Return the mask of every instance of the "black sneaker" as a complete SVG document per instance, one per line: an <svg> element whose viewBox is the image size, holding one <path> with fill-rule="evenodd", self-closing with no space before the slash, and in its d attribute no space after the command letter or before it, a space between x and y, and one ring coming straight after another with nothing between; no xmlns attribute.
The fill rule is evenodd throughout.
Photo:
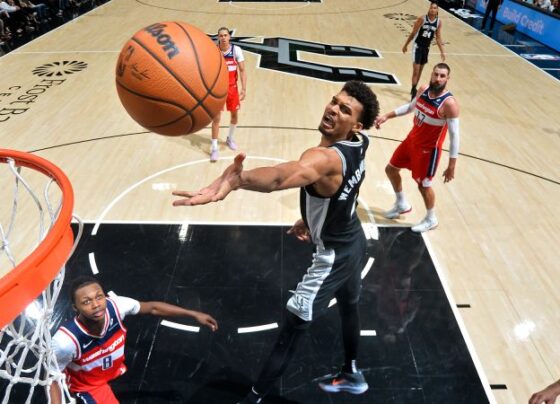
<svg viewBox="0 0 560 404"><path fill-rule="evenodd" d="M361 371L357 371L356 373L347 373L342 371L337 374L325 376L324 380L319 383L319 387L323 390L330 393L336 393L344 391L354 394L361 394L368 390L368 385Z"/></svg>

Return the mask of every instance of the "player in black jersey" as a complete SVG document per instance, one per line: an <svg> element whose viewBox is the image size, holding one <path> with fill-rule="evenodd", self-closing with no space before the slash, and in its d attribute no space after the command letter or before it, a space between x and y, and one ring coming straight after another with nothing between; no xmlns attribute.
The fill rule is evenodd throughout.
<svg viewBox="0 0 560 404"><path fill-rule="evenodd" d="M300 206L302 216L288 232L301 240L314 242L316 249L312 264L287 303L286 321L281 328L275 345L251 391L245 399L244 403L259 403L282 374L294 354L298 341L314 319L326 312L331 299L336 298L341 319L345 359L344 365L339 374L326 376L319 385L324 390L330 392L347 391L354 394L361 394L369 388L356 364L360 334L358 307L361 284L360 274L366 259L366 241L361 224L355 210L359 189L365 175L364 160L369 141L367 135L360 133L364 129L369 129L378 115L379 107L375 94L363 82L349 81L327 105L319 126L321 137L319 145L305 150L298 161L292 161L269 167L263 167L245 171L243 167L244 154L237 155L233 163L212 184L198 191L174 191L173 195L185 197L173 202L173 206L188 205L198 205L223 200L232 190L243 189L261 192L269 192L292 188L300 188Z"/></svg>
<svg viewBox="0 0 560 404"><path fill-rule="evenodd" d="M410 34L407 39L402 49L403 53L406 53L409 43L414 40L412 53L413 59L413 66L411 96L411 101L416 96L417 90L416 88L421 76L423 68L428 61L429 48L434 37L439 48L441 56L442 62L445 61L445 53L441 36L441 29L442 23L438 15L438 5L436 1L431 1L429 10L427 15L421 16L417 19Z"/></svg>

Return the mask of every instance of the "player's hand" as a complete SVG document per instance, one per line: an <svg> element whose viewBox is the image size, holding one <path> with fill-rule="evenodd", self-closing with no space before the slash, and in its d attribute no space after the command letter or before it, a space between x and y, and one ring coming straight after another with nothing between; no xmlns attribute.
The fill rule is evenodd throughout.
<svg viewBox="0 0 560 404"><path fill-rule="evenodd" d="M241 174L243 170L243 162L246 156L244 153L240 153L235 158L233 163L227 167L220 177L215 180L208 186L196 191L175 191L171 194L185 198L173 201L173 206L190 206L207 204L207 203L220 201L226 198L229 193L239 187L241 183Z"/></svg>
<svg viewBox="0 0 560 404"><path fill-rule="evenodd" d="M441 59L443 63L446 59L446 57L445 53L442 52L441 55Z"/></svg>
<svg viewBox="0 0 560 404"><path fill-rule="evenodd" d="M553 404L556 402L556 398L560 395L560 383L556 382L545 389L539 392L533 394L529 400L529 404L543 404L541 403L549 404Z"/></svg>
<svg viewBox="0 0 560 404"><path fill-rule="evenodd" d="M449 182L454 179L454 174L455 168L453 167L449 167L443 172L444 182L445 183Z"/></svg>
<svg viewBox="0 0 560 404"><path fill-rule="evenodd" d="M287 234L294 234L299 240L304 241L310 242L311 240L309 231L307 227L302 219L298 219L292 227L288 230Z"/></svg>
<svg viewBox="0 0 560 404"><path fill-rule="evenodd" d="M194 314L194 318L196 319L198 323L209 328L214 332L219 329L218 328L218 324L216 320L211 316L205 313L199 312L195 312Z"/></svg>
<svg viewBox="0 0 560 404"><path fill-rule="evenodd" d="M404 45L402 49L402 52L405 53L407 52L407 45Z"/></svg>
<svg viewBox="0 0 560 404"><path fill-rule="evenodd" d="M387 121L387 119L388 119L386 115L381 115L383 116L379 116L374 122L374 125L376 129L380 129L380 127L383 123Z"/></svg>
<svg viewBox="0 0 560 404"><path fill-rule="evenodd" d="M241 102L242 101L245 99L246 94L246 90L244 89L242 89L239 94L239 98Z"/></svg>

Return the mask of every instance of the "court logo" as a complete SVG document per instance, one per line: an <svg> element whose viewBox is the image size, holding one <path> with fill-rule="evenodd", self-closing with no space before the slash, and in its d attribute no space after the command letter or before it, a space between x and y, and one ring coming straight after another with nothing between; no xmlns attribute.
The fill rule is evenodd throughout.
<svg viewBox="0 0 560 404"><path fill-rule="evenodd" d="M56 62L48 63L33 69L32 73L38 76L54 77L58 77L66 75L70 75L83 70L87 67L87 63L79 61L64 61L60 62Z"/></svg>
<svg viewBox="0 0 560 404"><path fill-rule="evenodd" d="M380 54L374 49L345 45L334 45L280 37L264 38L262 43L249 42L253 37L231 37L231 43L240 47L245 51L256 54L260 56L259 67L284 73L308 77L333 82L345 82L349 80L358 80L373 84L399 84L394 74L352 67L342 67L303 60L303 53L332 57L373 58L381 58ZM211 35L212 40L217 40L217 35Z"/></svg>
<svg viewBox="0 0 560 404"><path fill-rule="evenodd" d="M13 85L5 89L0 88L0 124L8 121L29 111L34 104L46 93L52 89L65 83L70 76L87 68L87 63L79 61L64 61L60 62L53 62L42 65L32 70L32 74L42 77L38 81L29 86Z"/></svg>

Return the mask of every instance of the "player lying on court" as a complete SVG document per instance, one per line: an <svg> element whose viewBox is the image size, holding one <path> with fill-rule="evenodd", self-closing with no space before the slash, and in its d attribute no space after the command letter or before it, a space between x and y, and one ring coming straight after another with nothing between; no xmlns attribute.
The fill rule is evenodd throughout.
<svg viewBox="0 0 560 404"><path fill-rule="evenodd" d="M245 171L243 167L244 154L238 154L233 163L210 185L198 191L174 191L173 195L185 197L173 202L174 206L207 204L225 199L231 191L242 189L261 192L269 192L300 187L300 206L302 218L297 220L289 232L301 240L314 242L316 249L312 264L286 305L286 320L279 331L276 343L261 371L258 379L243 402L248 403L259 403L280 377L295 353L299 340L312 321L326 312L331 299L336 298L341 320L345 359L344 365L338 374L325 376L319 386L327 392L347 391L359 395L368 389L368 384L356 365L360 335L358 304L361 286L360 274L366 259L366 239L355 209L360 186L365 176L365 155L368 145L368 137L360 131L370 128L378 114L379 108L375 94L362 82L350 81L328 102L318 128L321 134L319 145L305 150L299 160Z"/></svg>
<svg viewBox="0 0 560 404"><path fill-rule="evenodd" d="M113 404L118 402L108 383L126 372L124 353L126 330L122 322L127 315L146 314L161 317L190 317L213 331L219 329L216 320L209 315L201 312L189 310L159 301L143 302L121 296L107 297L99 281L92 277L83 276L78 278L71 284L70 293L73 309L78 313L75 317L62 325L53 336L52 342L59 369L65 372L70 392L76 398L78 403L86 403ZM62 398L60 386L56 383L51 386L51 402L55 404L61 403Z"/></svg>
<svg viewBox="0 0 560 404"><path fill-rule="evenodd" d="M445 184L454 179L456 162L459 152L459 106L454 96L447 88L448 81L450 76L450 67L444 63L438 63L433 69L429 85L422 86L418 94L411 103L402 106L377 118L374 124L378 130L387 120L414 112L413 126L404 141L397 147L385 169L396 196L396 200L392 209L385 213L385 217L389 219L396 219L402 214L410 212L412 207L405 197L402 186L401 169L408 169L416 183L424 201L427 212L423 220L419 223L411 227L412 231L420 233L430 230L438 226L438 220L435 214L435 193L432 186L434 177L440 160L443 143L448 130L450 135L449 160L448 165L443 174Z"/></svg>

